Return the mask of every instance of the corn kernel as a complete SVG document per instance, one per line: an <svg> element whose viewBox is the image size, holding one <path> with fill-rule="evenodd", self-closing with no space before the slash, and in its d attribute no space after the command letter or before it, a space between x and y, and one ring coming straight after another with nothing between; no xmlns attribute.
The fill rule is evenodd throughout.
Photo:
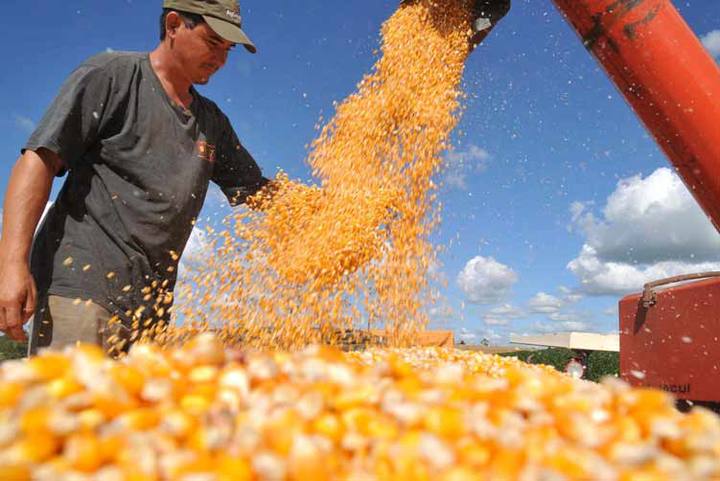
<svg viewBox="0 0 720 481"><path fill-rule="evenodd" d="M32 434L19 441L15 448L22 454L24 459L33 463L41 463L48 460L55 455L60 445L58 441L49 433Z"/></svg>
<svg viewBox="0 0 720 481"><path fill-rule="evenodd" d="M23 394L23 385L18 382L8 382L4 383L0 383L0 411L4 409L8 409L12 407L16 404Z"/></svg>
<svg viewBox="0 0 720 481"><path fill-rule="evenodd" d="M7 466L0 465L0 479L7 481L31 481L31 471L30 467L26 466L18 465L5 465Z"/></svg>
<svg viewBox="0 0 720 481"><path fill-rule="evenodd" d="M122 365L114 365L110 371L110 375L125 391L129 396L139 397L145 384L145 377L140 369L138 369L132 366Z"/></svg>
<svg viewBox="0 0 720 481"><path fill-rule="evenodd" d="M522 479L611 479L619 481L720 480L720 419L699 409L685 415L673 411L671 397L657 390L636 390L618 382L599 385L573 380L547 367L528 366L516 360L456 350L407 348L413 335L428 323L423 310L427 271L435 252L427 240L434 223L434 183L451 130L457 124L463 66L469 50L470 0L406 2L383 27L383 53L374 70L345 102L311 147L309 162L321 186L305 187L279 174L272 194L264 189L248 202L265 213L242 212L228 221L229 231L217 232L219 252L197 276L190 306L181 307L187 319L227 321L214 336L203 322L144 335L123 361L109 361L98 347L80 346L0 368L0 480L52 479L114 481L370 480L515 481ZM295 349L323 342L353 348L365 344L362 334L346 334L361 319L388 319L382 348L346 353L330 347ZM173 298L166 279L139 291L157 305L129 312L138 328L153 321L143 314L165 314ZM238 343L241 338L243 351L225 349Z"/></svg>
<svg viewBox="0 0 720 481"><path fill-rule="evenodd" d="M64 454L65 458L75 470L86 473L91 473L96 471L103 465L102 446L98 439L92 434L76 434L71 436L66 440Z"/></svg>
<svg viewBox="0 0 720 481"><path fill-rule="evenodd" d="M247 460L240 458L236 458L225 455L222 455L217 463L218 481L251 481L253 478L251 466ZM305 478L309 480L313 478Z"/></svg>

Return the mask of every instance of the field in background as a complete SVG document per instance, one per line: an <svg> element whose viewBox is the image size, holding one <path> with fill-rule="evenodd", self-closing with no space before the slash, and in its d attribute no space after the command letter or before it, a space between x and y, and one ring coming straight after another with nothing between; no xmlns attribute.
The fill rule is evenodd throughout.
<svg viewBox="0 0 720 481"><path fill-rule="evenodd" d="M456 349L471 351L476 352L480 352L488 354L505 354L522 352L524 348L515 347L511 346L488 346L466 345L456 345Z"/></svg>
<svg viewBox="0 0 720 481"><path fill-rule="evenodd" d="M562 372L569 361L576 356L575 352L569 349L560 348L530 349L513 346L482 346L458 345L457 349L515 357L527 363L549 365ZM619 376L619 353L595 351L589 355L585 379L597 382L606 376Z"/></svg>
<svg viewBox="0 0 720 481"><path fill-rule="evenodd" d="M525 362L536 364L543 364L552 366L559 371L563 371L567 363L576 356L575 352L569 349L559 348L550 348L538 350L528 350L502 353L501 355L515 357ZM597 382L606 376L619 376L619 353L615 352L592 351L588 358L587 369L584 377L585 379Z"/></svg>
<svg viewBox="0 0 720 481"><path fill-rule="evenodd" d="M569 360L574 357L574 352L568 349L555 348L532 350L522 350L516 347L508 346L478 346L458 345L457 349L516 357L525 362L536 364L544 364L552 366L561 372ZM599 381L605 376L612 375L617 376L619 372L619 357L618 353L596 351L589 356L586 380ZM0 361L21 358L25 356L27 349L27 344L14 342L4 337L0 337Z"/></svg>

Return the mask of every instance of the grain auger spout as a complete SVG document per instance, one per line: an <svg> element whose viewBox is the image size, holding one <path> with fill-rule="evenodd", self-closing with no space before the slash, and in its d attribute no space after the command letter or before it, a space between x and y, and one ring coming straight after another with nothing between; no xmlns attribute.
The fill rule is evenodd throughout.
<svg viewBox="0 0 720 481"><path fill-rule="evenodd" d="M492 30L507 14L511 7L511 0L474 0L472 3L473 12L472 21L472 28L474 33L470 40L473 49L479 45L489 34ZM401 0L401 5L405 4L415 3L421 0Z"/></svg>
<svg viewBox="0 0 720 481"><path fill-rule="evenodd" d="M577 32L585 47L599 62L663 150L692 194L720 232L720 108L720 69L670 0L554 0L557 6Z"/></svg>
<svg viewBox="0 0 720 481"><path fill-rule="evenodd" d="M475 19L472 26L475 33L470 41L474 48L480 44L497 24L501 20L507 15L511 7L511 0L476 0L474 8Z"/></svg>

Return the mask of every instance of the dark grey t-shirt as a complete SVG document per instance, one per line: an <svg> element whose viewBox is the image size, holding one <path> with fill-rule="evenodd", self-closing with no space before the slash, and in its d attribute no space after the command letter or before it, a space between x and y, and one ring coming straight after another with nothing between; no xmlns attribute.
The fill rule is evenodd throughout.
<svg viewBox="0 0 720 481"><path fill-rule="evenodd" d="M44 147L58 154L67 167L68 176L56 202L49 212L36 237L31 264L40 295L49 294L73 298L90 299L130 322L126 313L154 303L161 291L172 291L176 281L178 257L183 251L204 201L210 180L218 184L233 205L240 204L267 182L254 160L238 140L227 118L214 103L192 90L193 100L189 112L174 104L167 95L152 68L147 53L105 53L89 59L70 76L24 148L32 151Z"/></svg>

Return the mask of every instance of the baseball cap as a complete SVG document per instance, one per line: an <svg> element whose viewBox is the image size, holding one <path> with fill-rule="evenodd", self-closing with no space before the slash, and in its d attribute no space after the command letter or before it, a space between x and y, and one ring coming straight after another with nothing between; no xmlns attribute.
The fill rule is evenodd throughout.
<svg viewBox="0 0 720 481"><path fill-rule="evenodd" d="M167 8L179 11L197 14L201 15L212 30L227 41L244 45L249 52L256 53L256 47L242 29L242 17L240 13L240 7L237 0L163 0L163 8Z"/></svg>

